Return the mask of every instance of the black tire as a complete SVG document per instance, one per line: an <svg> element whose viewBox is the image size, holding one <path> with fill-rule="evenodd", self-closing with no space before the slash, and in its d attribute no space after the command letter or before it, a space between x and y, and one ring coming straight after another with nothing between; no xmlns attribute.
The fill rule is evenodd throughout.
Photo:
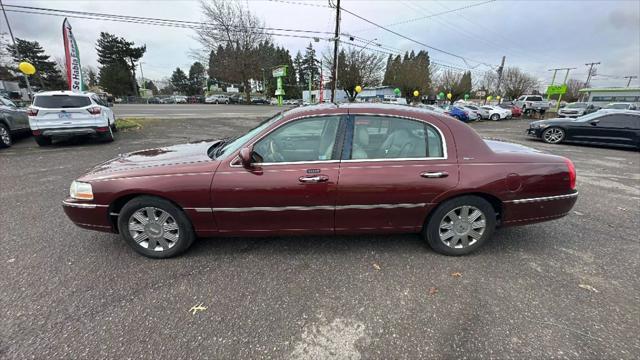
<svg viewBox="0 0 640 360"><path fill-rule="evenodd" d="M13 140L10 130L5 124L0 124L0 148L4 148L12 146Z"/></svg>
<svg viewBox="0 0 640 360"><path fill-rule="evenodd" d="M118 130L115 120L114 121L111 125L111 129L113 133L118 132Z"/></svg>
<svg viewBox="0 0 640 360"><path fill-rule="evenodd" d="M448 200L441 204L431 215L425 227L424 234L428 243L433 250L439 253L450 256L457 256L469 254L483 245L492 235L495 229L496 223L496 214L491 204L482 198L477 196L465 195ZM474 241L469 241L469 245L459 248L453 247L445 243L440 237L440 225L452 210L463 207L468 206L476 208L471 214L475 213L475 210L479 210L484 218L485 222L485 226L479 238ZM454 233L453 240L458 233ZM450 231L456 231L453 227ZM462 245L462 239L459 244Z"/></svg>
<svg viewBox="0 0 640 360"><path fill-rule="evenodd" d="M131 200L124 205L119 214L118 221L118 228L121 236L130 247L137 252L149 258L169 258L177 255L183 252L191 246L195 238L195 235L190 221L183 211L172 203L164 199L151 196L140 196ZM151 250L137 243L131 234L129 227L129 223L133 214L146 207L151 207L162 210L170 215L175 221L178 227L178 235L177 240L172 247L159 251ZM161 245L160 242L156 242L156 247ZM148 242L147 247L153 246ZM148 238L152 241L157 241L150 238ZM144 239L141 243L145 243Z"/></svg>
<svg viewBox="0 0 640 360"><path fill-rule="evenodd" d="M100 141L105 142L113 142L115 138L111 126L109 126L108 129L108 131L99 135Z"/></svg>
<svg viewBox="0 0 640 360"><path fill-rule="evenodd" d="M549 127L543 131L541 137L544 142L551 144L558 144L560 143L565 139L566 133L564 129L557 127ZM556 135L557 136L552 136L552 135Z"/></svg>
<svg viewBox="0 0 640 360"><path fill-rule="evenodd" d="M52 139L53 138L44 136L38 135L40 136L34 136L34 138L37 144L42 147L43 146L48 146L52 144Z"/></svg>
<svg viewBox="0 0 640 360"><path fill-rule="evenodd" d="M499 121L500 119L500 115L498 114L495 114L491 115L490 119L493 121Z"/></svg>
<svg viewBox="0 0 640 360"><path fill-rule="evenodd" d="M229 104L229 101L228 100L223 103L228 104Z"/></svg>

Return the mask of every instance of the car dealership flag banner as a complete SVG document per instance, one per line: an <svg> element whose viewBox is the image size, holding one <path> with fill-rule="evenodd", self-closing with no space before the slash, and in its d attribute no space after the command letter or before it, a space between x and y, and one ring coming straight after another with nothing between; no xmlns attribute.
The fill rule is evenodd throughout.
<svg viewBox="0 0 640 360"><path fill-rule="evenodd" d="M72 28L68 20L65 18L63 22L63 36L65 51L65 59L67 76L67 80L69 85L69 89L75 92L81 92L83 89L83 83L81 67L79 50L72 32Z"/></svg>

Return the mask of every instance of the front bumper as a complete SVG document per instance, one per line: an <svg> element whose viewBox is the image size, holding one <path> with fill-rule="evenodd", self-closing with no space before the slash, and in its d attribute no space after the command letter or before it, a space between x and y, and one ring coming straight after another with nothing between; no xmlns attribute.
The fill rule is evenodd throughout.
<svg viewBox="0 0 640 360"><path fill-rule="evenodd" d="M542 133L544 129L540 128L529 128L525 131L527 135L532 137L541 138L542 134Z"/></svg>
<svg viewBox="0 0 640 360"><path fill-rule="evenodd" d="M80 201L70 198L68 198L62 202L63 209L65 213L74 224L82 228L87 229L106 232L116 232L109 218L109 209L108 205L102 205L84 201Z"/></svg>

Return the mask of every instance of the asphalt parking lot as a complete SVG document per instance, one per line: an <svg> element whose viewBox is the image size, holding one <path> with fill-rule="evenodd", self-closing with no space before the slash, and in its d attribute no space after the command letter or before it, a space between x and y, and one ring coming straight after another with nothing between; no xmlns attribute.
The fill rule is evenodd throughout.
<svg viewBox="0 0 640 360"><path fill-rule="evenodd" d="M278 109L270 106L211 106L199 111L183 105L154 107L165 110L158 114L144 106L115 109L118 115L158 118L145 121L143 129L117 133L117 141L105 145L80 140L39 148L31 138L19 139L12 148L0 150L0 245L0 358L227 358L349 358L460 358L535 359L546 358L633 359L640 353L640 205L640 152L608 148L546 144L525 138L526 120L478 123L471 125L483 136L515 142L571 158L577 167L580 197L571 215L553 222L499 230L481 250L469 256L454 258L436 254L416 235L324 237L231 238L199 239L185 255L169 260L151 260L138 255L116 235L87 231L76 227L65 217L60 203L67 195L70 182L95 164L125 152L194 140L236 135ZM196 304L206 308L194 314L189 311Z"/></svg>

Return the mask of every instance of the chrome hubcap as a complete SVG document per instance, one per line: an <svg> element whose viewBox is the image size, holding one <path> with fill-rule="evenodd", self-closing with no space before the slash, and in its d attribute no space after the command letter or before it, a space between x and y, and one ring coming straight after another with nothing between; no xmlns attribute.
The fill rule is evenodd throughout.
<svg viewBox="0 0 640 360"><path fill-rule="evenodd" d="M552 128L544 132L544 138L547 142L554 143L561 141L564 135L562 130L554 128Z"/></svg>
<svg viewBox="0 0 640 360"><path fill-rule="evenodd" d="M128 224L130 234L137 244L148 250L159 251L165 251L175 246L179 239L179 228L177 223L173 217L168 213L161 209L153 207L146 207L138 210L130 216Z"/></svg>
<svg viewBox="0 0 640 360"><path fill-rule="evenodd" d="M465 205L454 209L447 213L442 220L439 227L439 236L441 241L450 248L464 248L475 244L482 236L486 227L486 221L484 213L476 207Z"/></svg>
<svg viewBox="0 0 640 360"><path fill-rule="evenodd" d="M3 127L0 127L0 138L1 138L3 143L8 145L11 141L8 131Z"/></svg>

